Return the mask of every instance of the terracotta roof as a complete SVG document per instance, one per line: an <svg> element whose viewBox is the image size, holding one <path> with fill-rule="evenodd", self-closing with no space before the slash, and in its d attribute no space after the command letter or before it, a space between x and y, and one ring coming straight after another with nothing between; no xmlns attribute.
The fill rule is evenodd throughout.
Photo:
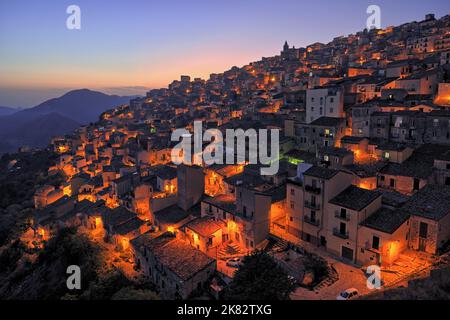
<svg viewBox="0 0 450 320"><path fill-rule="evenodd" d="M198 218L189 222L184 227L188 228L202 236L207 237L211 236L213 234L224 227L225 226L223 222L217 221L215 220L211 217L201 217L203 218Z"/></svg>
<svg viewBox="0 0 450 320"><path fill-rule="evenodd" d="M103 219L105 225L108 225L114 227L119 225L132 219L137 216L136 215L136 214L121 206L111 210L105 210L102 214L102 221Z"/></svg>
<svg viewBox="0 0 450 320"><path fill-rule="evenodd" d="M236 209L235 200L235 198L231 195L218 195L220 196L206 198L202 201L204 202L220 208L230 213L234 213Z"/></svg>
<svg viewBox="0 0 450 320"><path fill-rule="evenodd" d="M125 222L113 227L113 232L116 234L122 235L126 235L129 233L138 229L143 225L146 223L142 220L137 217L135 217Z"/></svg>
<svg viewBox="0 0 450 320"><path fill-rule="evenodd" d="M152 253L159 263L166 267L179 277L181 280L186 281L202 270L216 262L201 251L194 248L189 244L166 233L154 239L149 239L148 236L144 239L140 239L136 241L132 240L133 246L140 245Z"/></svg>
<svg viewBox="0 0 450 320"><path fill-rule="evenodd" d="M156 220L161 224L176 224L182 221L188 217L190 216L191 212L190 210L186 211L181 208L176 204L159 211L155 213L154 214Z"/></svg>

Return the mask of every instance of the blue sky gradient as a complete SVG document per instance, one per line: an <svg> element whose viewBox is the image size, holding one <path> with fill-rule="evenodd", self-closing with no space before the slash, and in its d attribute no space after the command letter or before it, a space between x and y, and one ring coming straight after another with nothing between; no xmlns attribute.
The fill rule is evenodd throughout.
<svg viewBox="0 0 450 320"><path fill-rule="evenodd" d="M411 0L383 1L347 0L333 1L271 0L183 0L150 1L54 0L27 1L21 0L0 0L0 105L19 107L28 107L73 89L86 87L111 93L126 94L144 93L147 88L162 87L183 74L207 78L210 73L223 71L235 65L240 66L267 56L278 54L285 40L296 47L305 46L317 41L327 42L336 36L354 33L365 28L367 16L366 9L369 4L378 4L382 11L382 27L423 19L426 13L435 13L437 18L450 13L448 0ZM66 7L76 3L81 9L81 30L67 30L66 25Z"/></svg>

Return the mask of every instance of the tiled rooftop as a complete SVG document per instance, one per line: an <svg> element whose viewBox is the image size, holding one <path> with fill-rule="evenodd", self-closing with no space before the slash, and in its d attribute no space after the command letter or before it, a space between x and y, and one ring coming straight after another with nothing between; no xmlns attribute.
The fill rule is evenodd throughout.
<svg viewBox="0 0 450 320"><path fill-rule="evenodd" d="M450 186L441 186L428 184L411 197L402 208L406 211L414 215L434 220L439 220L446 216L450 213Z"/></svg>
<svg viewBox="0 0 450 320"><path fill-rule="evenodd" d="M181 280L186 281L193 277L196 274L216 261L200 251L194 248L189 244L168 234L164 234L151 240L147 235L144 240L143 238L133 241L133 245L139 248L145 247L146 249L150 251L161 264L169 269L178 276Z"/></svg>
<svg viewBox="0 0 450 320"><path fill-rule="evenodd" d="M372 228L379 231L391 234L397 230L409 217L409 213L403 210L393 210L385 208L381 208L366 219L362 224L367 227Z"/></svg>
<svg viewBox="0 0 450 320"><path fill-rule="evenodd" d="M304 173L304 175L318 178L328 180L332 178L337 174L340 173L338 172L340 171L327 168L317 166L313 166Z"/></svg>
<svg viewBox="0 0 450 320"><path fill-rule="evenodd" d="M183 226L192 230L202 236L207 237L211 236L213 234L224 227L224 223L219 221L217 221L210 217L201 217L203 218L198 218L191 221Z"/></svg>
<svg viewBox="0 0 450 320"><path fill-rule="evenodd" d="M360 211L365 208L382 195L380 192L376 191L368 190L357 187L352 185L338 195L330 201L330 203L346 208L357 211Z"/></svg>

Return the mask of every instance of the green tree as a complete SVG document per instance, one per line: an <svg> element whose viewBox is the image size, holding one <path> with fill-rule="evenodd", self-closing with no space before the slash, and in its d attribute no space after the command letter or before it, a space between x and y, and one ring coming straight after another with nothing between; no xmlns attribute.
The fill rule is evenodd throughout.
<svg viewBox="0 0 450 320"><path fill-rule="evenodd" d="M0 299L39 299L43 300L48 299L59 299L68 293L76 295L82 294L77 292L69 292L66 283L67 275L66 270L69 265L78 265L82 271L82 290L87 289L91 283L97 281L99 273L103 272L103 261L100 248L89 240L86 236L77 233L75 229L63 229L45 245L44 249L39 253L37 259L32 263L23 257L24 247L19 241L14 242L11 246L0 258L0 264L8 267L0 272L0 280L3 284L0 288Z"/></svg>
<svg viewBox="0 0 450 320"><path fill-rule="evenodd" d="M117 270L110 270L110 271L100 274L98 279L96 282L92 282L89 287L80 297L80 299L85 300L110 300L120 287L121 288L131 286L133 283Z"/></svg>
<svg viewBox="0 0 450 320"><path fill-rule="evenodd" d="M328 263L322 258L316 255L312 254L306 254L304 261L304 266L306 271L311 272L314 274L314 280L312 284L309 286L313 287L329 275L329 270Z"/></svg>
<svg viewBox="0 0 450 320"><path fill-rule="evenodd" d="M244 257L242 265L235 275L225 293L225 298L231 300L288 300L291 292L294 290L295 286L286 273L276 262L273 258L263 251L256 251L251 255Z"/></svg>

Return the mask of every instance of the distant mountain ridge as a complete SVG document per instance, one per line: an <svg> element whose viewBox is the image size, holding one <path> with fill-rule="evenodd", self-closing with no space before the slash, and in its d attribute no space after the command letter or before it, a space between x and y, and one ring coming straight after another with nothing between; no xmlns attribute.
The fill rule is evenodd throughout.
<svg viewBox="0 0 450 320"><path fill-rule="evenodd" d="M2 106L0 106L0 116L4 116L12 114L16 112L21 111L19 110L14 108Z"/></svg>
<svg viewBox="0 0 450 320"><path fill-rule="evenodd" d="M58 98L48 100L30 109L24 110L25 113L46 114L54 112L83 124L95 121L97 121L100 114L107 110L122 104L128 104L130 99L134 97L127 96L123 97L115 95L107 95L103 93L86 89L80 89L71 91Z"/></svg>
<svg viewBox="0 0 450 320"><path fill-rule="evenodd" d="M52 136L65 134L71 132L80 125L86 124L97 121L101 113L105 111L116 107L123 104L128 104L130 99L137 97L135 96L125 96L109 95L99 92L86 89L81 89L68 92L60 97L48 100L34 107L9 114L0 117L0 153L11 152L15 152L19 146L24 145L35 147L42 147L48 144Z"/></svg>

